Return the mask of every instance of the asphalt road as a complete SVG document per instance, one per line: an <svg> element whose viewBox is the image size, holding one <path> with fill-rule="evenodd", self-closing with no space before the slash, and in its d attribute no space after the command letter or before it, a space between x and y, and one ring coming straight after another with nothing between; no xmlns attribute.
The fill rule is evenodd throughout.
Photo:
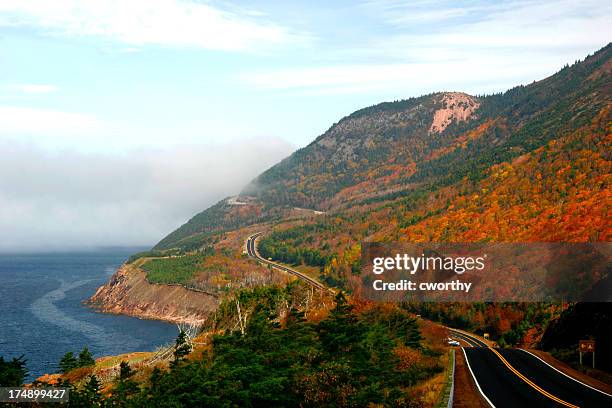
<svg viewBox="0 0 612 408"><path fill-rule="evenodd" d="M612 408L612 396L596 390L569 377L551 367L533 355L521 349L494 349L478 338L468 334L451 330L451 335L471 346L462 348L470 372L484 398L494 408L532 408L549 407ZM246 246L248 255L267 265L296 276L316 288L328 290L324 285L304 274L293 269L263 258L257 251L257 240L264 232L260 232L247 237Z"/></svg>
<svg viewBox="0 0 612 408"><path fill-rule="evenodd" d="M461 333L451 331L451 335L467 342L472 346L463 348L468 366L477 385L486 400L493 406L499 408L506 407L519 408L544 407L564 407L599 408L612 407L612 396L603 393L577 381L557 371L533 355L522 349L493 349L477 338Z"/></svg>
<svg viewBox="0 0 612 408"><path fill-rule="evenodd" d="M290 274L295 276L303 280L307 283L318 289L330 290L317 281L306 275L296 270L266 259L261 256L260 255L257 249L257 240L264 232L259 232L248 237L246 243L246 247L248 255L267 265L271 265L272 267Z"/></svg>
<svg viewBox="0 0 612 408"><path fill-rule="evenodd" d="M462 340L470 345L470 347L488 347L488 345L481 340L476 337L473 337L457 331L451 330L451 335L456 338L460 340Z"/></svg>

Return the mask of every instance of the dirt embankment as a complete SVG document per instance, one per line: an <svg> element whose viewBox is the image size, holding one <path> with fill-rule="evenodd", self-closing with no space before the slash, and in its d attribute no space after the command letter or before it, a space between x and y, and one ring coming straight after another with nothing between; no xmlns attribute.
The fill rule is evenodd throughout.
<svg viewBox="0 0 612 408"><path fill-rule="evenodd" d="M476 386L467 366L464 355L461 349L457 348L455 352L456 359L455 374L455 383L453 407L464 408L488 408L489 406L482 397Z"/></svg>
<svg viewBox="0 0 612 408"><path fill-rule="evenodd" d="M147 281L145 272L135 266L124 264L117 270L108 283L100 287L92 297L85 303L103 312L128 315L143 318L161 320L179 323L202 324L211 312L217 308L219 301L217 297L202 292L190 290L181 286L152 284Z"/></svg>

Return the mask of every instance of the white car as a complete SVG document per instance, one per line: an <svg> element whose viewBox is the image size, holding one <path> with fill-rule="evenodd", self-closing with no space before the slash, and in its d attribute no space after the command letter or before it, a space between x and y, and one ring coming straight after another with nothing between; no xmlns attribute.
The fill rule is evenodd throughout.
<svg viewBox="0 0 612 408"><path fill-rule="evenodd" d="M449 340L448 343L450 346L460 346L460 343L458 341L454 340Z"/></svg>

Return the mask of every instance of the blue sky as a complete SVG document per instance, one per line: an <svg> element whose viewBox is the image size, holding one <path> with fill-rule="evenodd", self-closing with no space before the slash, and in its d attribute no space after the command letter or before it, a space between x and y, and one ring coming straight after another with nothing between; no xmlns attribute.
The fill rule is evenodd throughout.
<svg viewBox="0 0 612 408"><path fill-rule="evenodd" d="M41 169L26 168L11 181L0 179L0 228L21 231L25 243L37 234L41 248L53 241L98 244L149 244L217 199L237 192L246 181L294 149L305 145L342 117L359 108L387 100L400 99L436 91L453 90L477 94L495 92L550 75L563 66L601 48L612 38L611 3L603 1L501 1L337 1L333 2L142 0L0 0L0 148L0 159L37 160ZM65 188L81 198L90 189L72 180L77 163L88 163L102 170L111 161L118 169L136 165L134 176L103 171L88 175L85 182L103 187L111 195L129 195L125 200L101 211L95 200L75 207ZM116 232L128 217L164 220L130 234ZM115 220L100 231L99 223L76 229L66 238L65 223L76 225L91 217ZM51 186L45 202L33 201L37 190L25 193L18 183ZM115 191L116 184L133 186L137 192ZM26 223L25 219L44 221L45 229ZM0 244L0 248L22 247L18 242ZM152 185L138 187L137 176ZM182 202L168 197L182 195ZM240 163L241 171L230 169Z"/></svg>

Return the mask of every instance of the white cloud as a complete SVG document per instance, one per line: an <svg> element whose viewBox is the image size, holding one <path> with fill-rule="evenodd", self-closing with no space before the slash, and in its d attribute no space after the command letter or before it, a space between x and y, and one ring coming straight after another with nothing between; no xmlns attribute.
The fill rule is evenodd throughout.
<svg viewBox="0 0 612 408"><path fill-rule="evenodd" d="M381 91L397 91L406 95L412 95L440 91L469 91L478 93L496 91L499 83L517 84L526 78L532 81L534 72L547 72L547 67L535 64L518 66L509 65L507 60L487 61L483 59L472 58L464 60L447 61L443 63L418 63L363 65L347 65L294 69L289 69L242 74L239 79L258 90L291 91L314 95L359 93Z"/></svg>
<svg viewBox="0 0 612 408"><path fill-rule="evenodd" d="M26 94L43 94L55 92L59 90L58 86L47 84L18 84L10 87L10 88Z"/></svg>
<svg viewBox="0 0 612 408"><path fill-rule="evenodd" d="M612 35L612 27L609 23L612 15L612 3L593 0L578 2L570 0L544 1L538 2L517 0L506 2L484 2L468 7L459 7L452 2L435 2L429 1L398 4L394 1L374 2L366 5L370 13L380 16L383 22L398 29L399 33L375 41L376 47L385 51L396 49L396 54L402 54L408 57L417 57L420 55L409 52L413 49L437 51L456 50L486 52L508 50L513 52L550 51L558 52L573 47L600 47L606 44ZM417 31L408 23L428 23L433 10L440 20L451 20L421 31L422 27L417 24Z"/></svg>
<svg viewBox="0 0 612 408"><path fill-rule="evenodd" d="M0 4L0 26L32 27L54 35L103 37L136 46L151 45L199 47L214 50L253 51L291 42L294 46L297 41L304 40L305 36L292 32L286 27L264 20L257 12L235 9L223 9L212 4L189 0L103 0L91 1L69 0L2 0Z"/></svg>
<svg viewBox="0 0 612 408"><path fill-rule="evenodd" d="M41 134L53 136L54 134L73 135L80 135L85 132L89 132L100 128L102 124L97 118L89 114L66 112L56 110L24 107L8 106L0 106L0 135Z"/></svg>
<svg viewBox="0 0 612 408"><path fill-rule="evenodd" d="M423 0L406 2L401 0L373 0L364 2L360 6L365 12L377 17L386 23L406 30L406 24L411 24L420 27L435 22L445 23L435 28L442 30L453 29L456 25L467 27L483 23L494 23L500 29L519 26L527 27L533 24L546 27L563 25L567 21L573 19L580 19L584 20L610 13L611 7L610 3L597 0L585 0L578 2L571 0L546 0L542 1L524 0L511 0L502 2L495 0L484 0L465 2L459 2L452 0Z"/></svg>
<svg viewBox="0 0 612 408"><path fill-rule="evenodd" d="M374 20L388 28L356 45L352 43L342 51L343 62L349 57L358 63L276 69L241 73L239 80L258 90L287 90L304 94L334 94L395 91L405 96L445 90L465 91L474 93L500 91L516 85L545 77L559 70L564 64L573 62L606 45L612 36L612 3L591 1L586 4L569 1L540 2L516 1L509 3L480 2L464 7L452 2L425 1L407 2L382 0L365 3L361 9Z"/></svg>

